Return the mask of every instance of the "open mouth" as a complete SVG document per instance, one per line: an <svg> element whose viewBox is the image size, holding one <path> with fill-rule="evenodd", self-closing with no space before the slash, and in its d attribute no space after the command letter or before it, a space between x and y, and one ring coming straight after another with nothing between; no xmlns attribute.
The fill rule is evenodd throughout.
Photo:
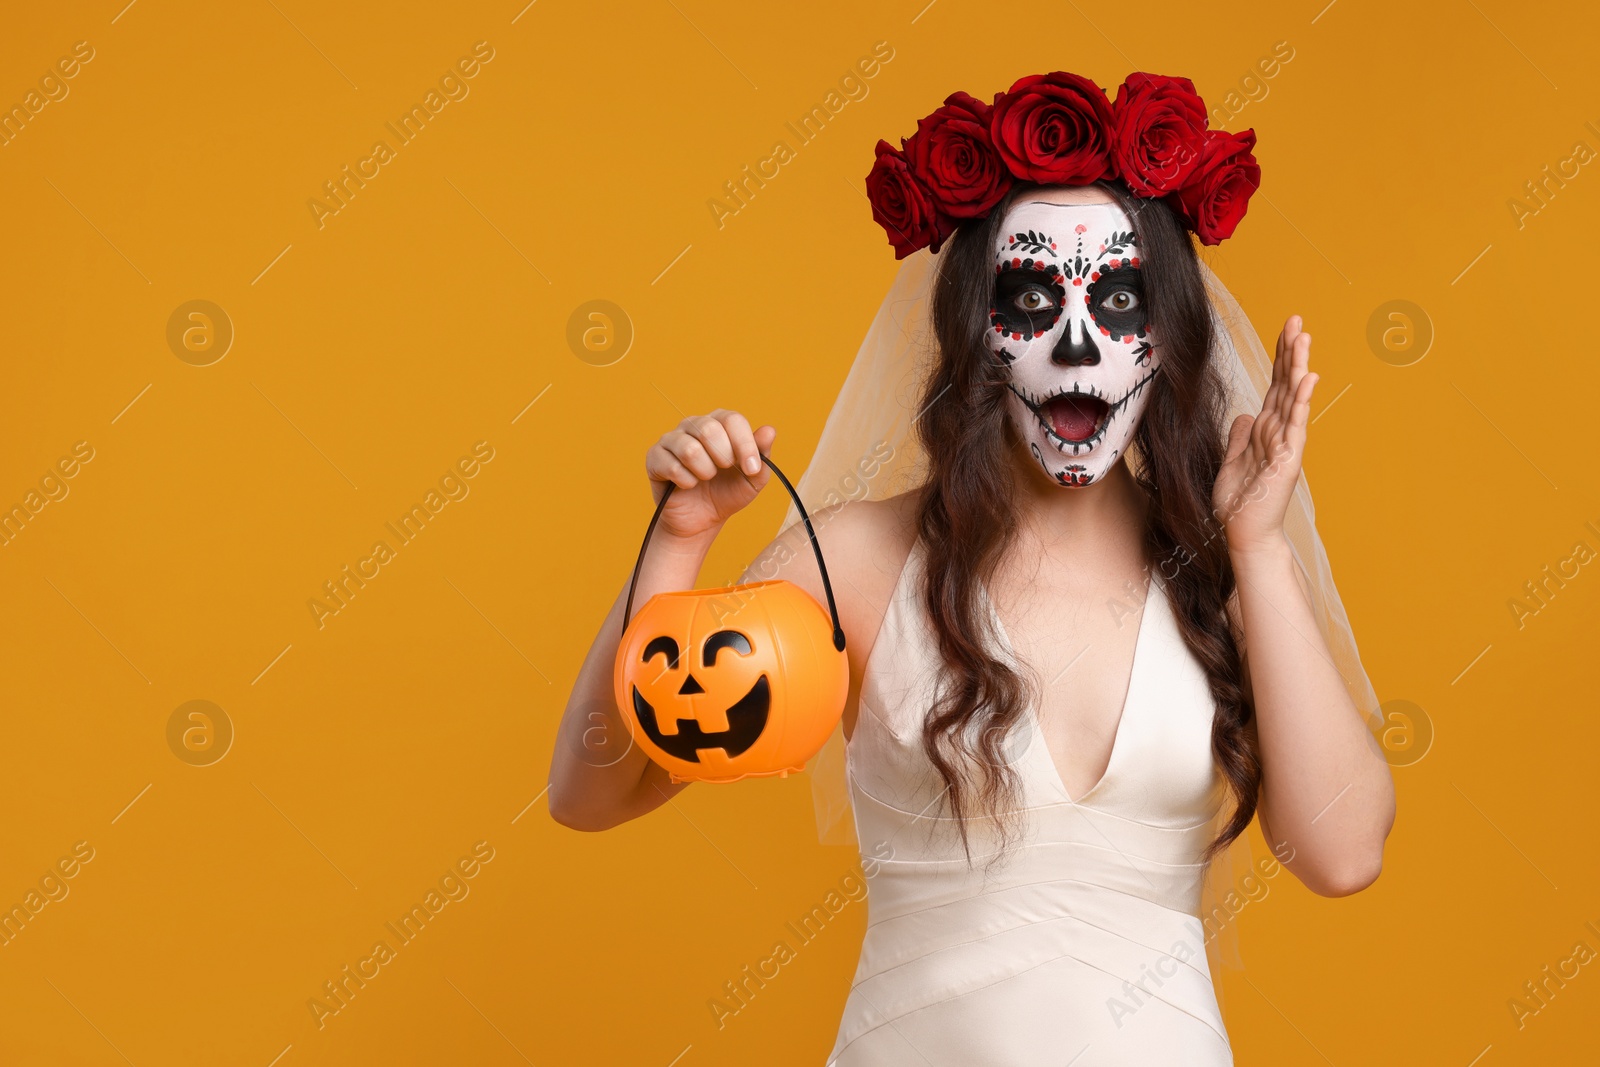
<svg viewBox="0 0 1600 1067"><path fill-rule="evenodd" d="M1040 406L1045 419L1056 436L1070 444L1082 444L1097 436L1100 432L1110 411L1110 405L1100 397L1084 394L1065 394L1057 397Z"/></svg>
<svg viewBox="0 0 1600 1067"><path fill-rule="evenodd" d="M1051 444L1060 452L1076 456L1089 452L1099 444L1113 420L1153 379L1159 369L1159 364L1120 397L1108 398L1095 387L1076 383L1072 390L1038 398L1031 397L1014 384L1010 384L1011 391L1030 409L1046 432Z"/></svg>

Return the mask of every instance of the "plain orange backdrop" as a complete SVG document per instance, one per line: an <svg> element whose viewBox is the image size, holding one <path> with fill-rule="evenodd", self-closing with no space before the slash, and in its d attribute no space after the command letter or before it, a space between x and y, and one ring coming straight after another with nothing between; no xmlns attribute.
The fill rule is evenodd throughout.
<svg viewBox="0 0 1600 1067"><path fill-rule="evenodd" d="M1222 999L1239 1064L1561 1064L1593 1061L1600 968L1584 965L1519 1022L1507 1003L1599 934L1600 870L1594 850L1598 572L1585 564L1521 618L1509 604L1583 542L1600 551L1592 307L1600 182L1573 149L1600 150L1595 10L1575 3L982 4L958 0L770 6L721 0L337 5L109 0L8 11L0 41L0 105L19 104L80 40L94 53L0 150L5 255L0 290L0 507L22 502L81 441L94 453L0 552L4 764L0 905L64 885L0 951L0 1061L9 1064L820 1064L831 1045L866 915L855 903L720 1029L706 1003L856 865L852 850L817 844L806 777L697 789L636 823L593 837L554 825L541 798L558 716L595 628L626 577L650 509L641 455L682 414L729 406L780 428L774 455L798 475L896 265L862 193L877 138L897 139L956 88L987 96L1029 73L1071 68L1113 90L1132 69L1184 75L1258 134L1264 185L1234 240L1206 255L1269 341L1289 312L1305 315L1320 375L1307 467L1335 571L1380 698L1414 703L1434 735L1425 757L1395 770L1400 812L1380 881L1353 899L1321 900L1282 876L1240 915L1243 968L1224 973ZM893 59L735 215L707 206L881 41ZM332 216L307 207L481 41L494 56ZM307 608L482 441L494 456L332 617ZM568 348L568 317L599 298L623 308L635 333L625 357L600 367ZM223 359L198 367L168 347L168 318L192 299L221 307L235 333ZM1434 336L1422 360L1398 367L1367 343L1372 313L1394 299L1419 307ZM174 709L198 699L219 707L234 735L222 759L199 767L168 742ZM703 578L724 582L775 532L785 504L774 489L719 542ZM386 964L360 964L414 902L453 898ZM349 965L378 970L322 1026L307 1004ZM49 874L82 841L94 855L58 884ZM1294 58L1251 80L1283 42Z"/></svg>

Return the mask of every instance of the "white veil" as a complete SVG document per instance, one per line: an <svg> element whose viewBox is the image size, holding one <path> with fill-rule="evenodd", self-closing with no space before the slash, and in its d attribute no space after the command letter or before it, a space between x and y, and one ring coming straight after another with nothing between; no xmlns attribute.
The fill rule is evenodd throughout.
<svg viewBox="0 0 1600 1067"><path fill-rule="evenodd" d="M926 458L913 427L920 413L922 383L937 354L930 313L933 282L941 257L924 249L905 258L869 329L828 418L811 461L796 489L812 512L848 500L885 498L916 487L925 476ZM1310 490L1302 472L1285 519L1285 531L1311 590L1313 608L1334 662L1355 704L1374 730L1381 724L1376 695L1360 662L1354 638L1317 529ZM1229 390L1227 425L1240 414L1258 414L1271 378L1271 360L1244 312L1209 267L1201 263L1201 271L1216 321L1214 356ZM819 839L823 844L856 844L841 725L809 764ZM1254 865L1246 834L1210 866L1201 912L1208 916L1230 891L1243 896L1238 880L1249 876ZM1213 974L1224 964L1239 966L1234 922L1222 922L1219 936L1208 937L1206 947ZM785 530L800 519L792 503L783 522Z"/></svg>

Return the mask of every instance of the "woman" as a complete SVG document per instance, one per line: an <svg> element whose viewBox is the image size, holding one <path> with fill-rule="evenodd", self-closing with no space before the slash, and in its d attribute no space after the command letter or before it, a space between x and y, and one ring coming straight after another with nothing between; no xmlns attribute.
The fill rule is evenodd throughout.
<svg viewBox="0 0 1600 1067"><path fill-rule="evenodd" d="M1229 1064L1232 1056L1204 959L1199 895L1209 860L1257 818L1276 855L1316 894L1353 894L1376 879L1394 811L1392 783L1322 630L1327 624L1284 529L1299 475L1316 375L1308 370L1311 339L1295 315L1284 325L1260 412L1223 423L1228 408L1211 301L1189 230L1213 244L1236 224L1193 190L1238 157L1237 136L1207 132L1187 81L1134 75L1102 115L1087 80L1059 73L1021 81L990 108L957 93L899 153L880 141L873 205L901 256L946 241L931 299L936 352L914 427L927 463L917 485L882 500L860 500L820 512L816 521L845 632L852 684L843 723L856 834L872 874L867 936L830 1064ZM655 495L675 485L638 578L638 598L692 586L716 533L763 488L776 430L722 409L669 430L645 455ZM622 623L620 594L576 681L552 765L550 811L564 825L595 831L644 814L682 789L633 747L611 696L611 665ZM1114 158L1139 139L1116 119L1152 99L1200 122L1193 139L1150 135L1145 158ZM823 599L816 565L792 526L751 571L788 578ZM1106 124L1104 166L1061 160L1093 137L1063 137L1083 115ZM968 137L961 159L937 134Z"/></svg>

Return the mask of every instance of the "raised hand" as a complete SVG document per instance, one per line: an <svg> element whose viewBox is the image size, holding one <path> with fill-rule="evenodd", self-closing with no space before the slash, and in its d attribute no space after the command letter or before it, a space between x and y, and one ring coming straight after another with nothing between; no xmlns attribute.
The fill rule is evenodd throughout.
<svg viewBox="0 0 1600 1067"><path fill-rule="evenodd" d="M1302 331L1302 318L1295 314L1288 319L1278 339L1271 380L1259 416L1240 415L1231 426L1225 458L1213 490L1213 511L1225 528L1231 552L1269 545L1282 537L1284 517L1300 472L1307 435L1311 397L1319 376L1309 371L1310 335Z"/></svg>

